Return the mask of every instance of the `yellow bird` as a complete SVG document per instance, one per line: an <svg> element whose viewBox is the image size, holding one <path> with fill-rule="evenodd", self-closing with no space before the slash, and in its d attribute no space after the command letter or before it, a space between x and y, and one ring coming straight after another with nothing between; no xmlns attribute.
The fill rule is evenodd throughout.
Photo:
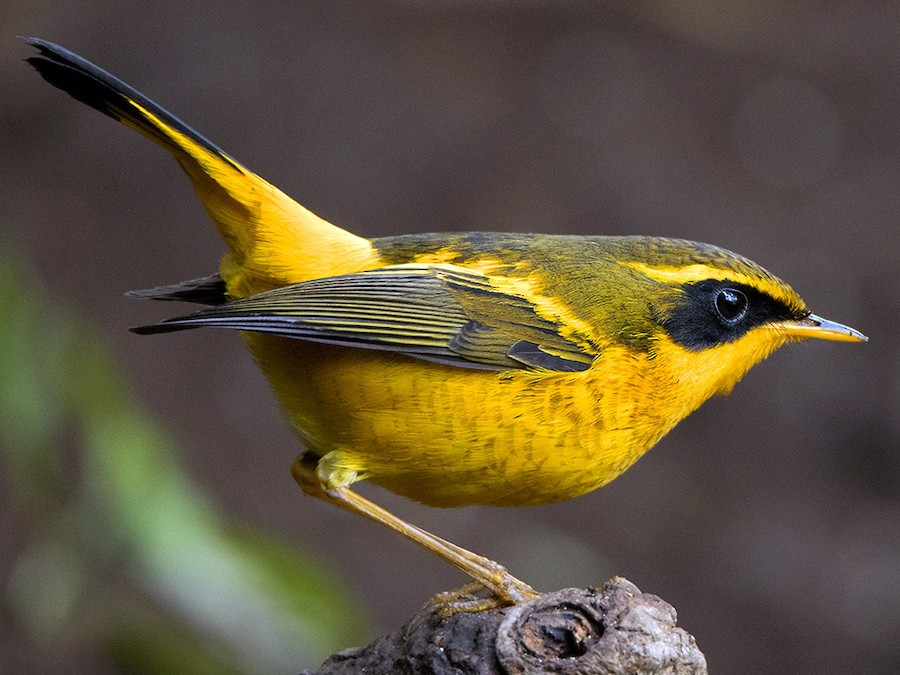
<svg viewBox="0 0 900 675"><path fill-rule="evenodd" d="M40 55L27 59L48 82L164 146L182 166L228 247L217 275L134 293L136 297L201 302L209 309L135 330L148 334L204 326L239 329L306 449L293 465L294 476L305 491L390 527L458 567L491 593L495 604L518 603L538 594L499 565L399 519L351 490L351 484L365 479L411 499L443 508L475 504L510 506L545 504L587 493L618 477L675 425L714 394L727 394L749 369L784 343L811 338L864 342L861 332L814 315L788 285L747 259L712 245L666 238L483 233L421 234L369 239L358 237L316 216L139 92L76 54L45 40L28 38Z"/></svg>

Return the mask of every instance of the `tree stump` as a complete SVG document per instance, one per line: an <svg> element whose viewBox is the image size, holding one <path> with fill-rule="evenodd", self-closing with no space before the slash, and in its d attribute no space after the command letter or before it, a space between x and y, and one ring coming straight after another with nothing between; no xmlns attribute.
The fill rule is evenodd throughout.
<svg viewBox="0 0 900 675"><path fill-rule="evenodd" d="M656 596L642 593L634 584L622 578L613 578L600 588L566 589L546 594L533 601L515 606L470 613L461 612L442 619L435 604L427 604L404 627L361 648L349 649L329 657L318 671L304 671L304 675L394 674L461 675L527 675L541 673L559 673L569 675L706 675L707 664L692 635L676 626L676 609Z"/></svg>

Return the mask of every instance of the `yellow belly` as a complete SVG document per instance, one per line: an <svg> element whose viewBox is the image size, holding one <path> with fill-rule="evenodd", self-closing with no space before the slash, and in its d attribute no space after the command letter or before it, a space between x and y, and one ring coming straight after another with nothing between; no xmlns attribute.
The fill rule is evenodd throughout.
<svg viewBox="0 0 900 675"><path fill-rule="evenodd" d="M245 334L246 341L269 379L285 411L306 445L321 456L332 483L341 485L365 478L401 495L433 506L490 505L534 505L567 499L600 487L623 472L687 412L670 414L671 419L660 419L660 404L638 358L609 358L616 370L604 369L599 361L591 369L578 373L474 370L436 364L385 352L320 345L260 334Z"/></svg>

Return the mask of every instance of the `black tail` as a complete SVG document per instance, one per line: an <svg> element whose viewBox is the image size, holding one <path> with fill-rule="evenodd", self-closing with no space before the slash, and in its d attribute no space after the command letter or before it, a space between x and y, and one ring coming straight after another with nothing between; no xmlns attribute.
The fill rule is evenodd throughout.
<svg viewBox="0 0 900 675"><path fill-rule="evenodd" d="M148 299L164 301L178 301L209 305L222 305L228 300L225 284L219 273L210 276L188 280L175 284L126 292L126 296L136 299Z"/></svg>
<svg viewBox="0 0 900 675"><path fill-rule="evenodd" d="M141 93L85 59L58 45L36 38L24 39L40 52L27 60L45 80L77 99L148 137L170 151L193 183L196 193L234 256L228 260L226 280L230 296L241 297L290 283L364 268L378 260L369 241L355 236L317 216L235 160L206 138ZM222 300L224 296L195 289L180 299ZM184 289L161 289L155 297L184 295Z"/></svg>
<svg viewBox="0 0 900 675"><path fill-rule="evenodd" d="M39 38L27 37L25 41L39 50L40 54L26 59L47 82L64 91L74 98L131 127L172 151L182 150L169 133L173 130L188 137L196 144L234 163L227 153L175 116L124 82L82 57L56 44ZM158 119L153 120L147 113Z"/></svg>

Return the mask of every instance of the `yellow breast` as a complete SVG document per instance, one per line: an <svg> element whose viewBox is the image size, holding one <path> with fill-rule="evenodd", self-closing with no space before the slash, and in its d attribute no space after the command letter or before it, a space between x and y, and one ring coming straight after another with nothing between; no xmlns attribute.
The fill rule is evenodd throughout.
<svg viewBox="0 0 900 675"><path fill-rule="evenodd" d="M660 395L661 367L648 364L646 356L609 350L587 371L572 373L524 371L497 372L457 368L383 352L318 345L258 334L245 334L248 345L271 382L284 409L306 444L321 455L338 483L367 479L397 493L433 506L484 504L505 506L539 504L567 499L600 487L623 472L676 423L698 405Z"/></svg>

